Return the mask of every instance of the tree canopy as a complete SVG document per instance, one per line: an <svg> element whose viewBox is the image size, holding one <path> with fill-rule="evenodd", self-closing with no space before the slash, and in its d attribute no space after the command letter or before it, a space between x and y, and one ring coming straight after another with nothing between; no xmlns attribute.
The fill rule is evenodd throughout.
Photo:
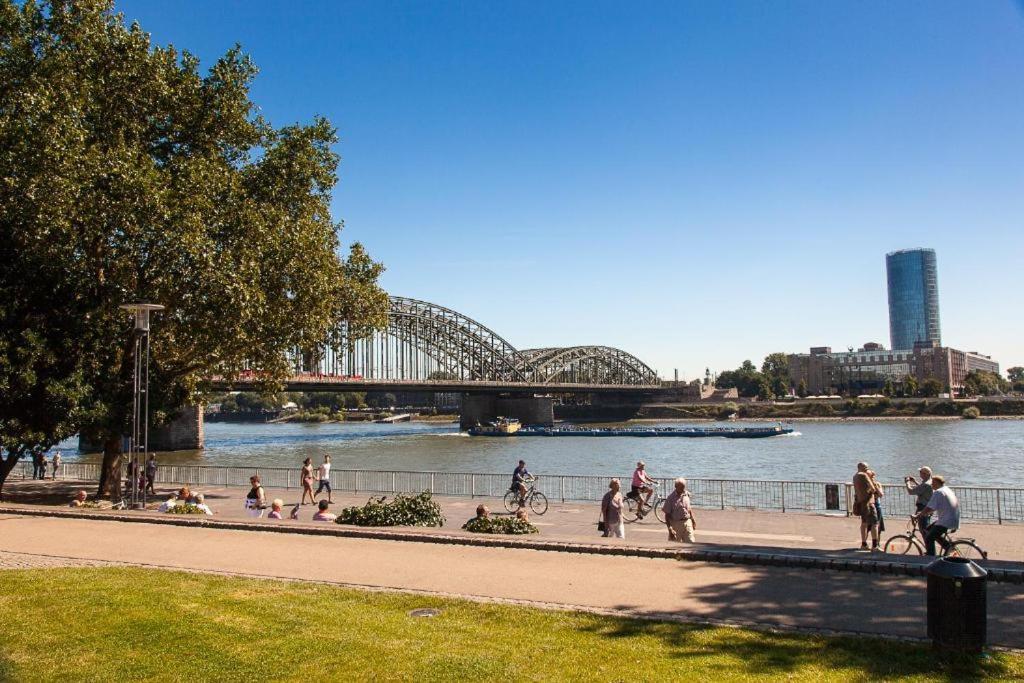
<svg viewBox="0 0 1024 683"><path fill-rule="evenodd" d="M270 391L288 372L287 352L338 339L338 327L345 322L351 335L385 324L388 298L376 283L382 268L356 243L344 258L329 204L338 164L336 131L325 118L276 128L260 116L248 93L258 69L238 46L231 48L203 74L196 56L169 46L154 46L139 25L127 26L108 0L53 0L44 3L0 1L0 244L31 284L20 288L2 284L16 299L3 308L66 320L44 348L58 349L76 365L62 370L59 377L85 387L76 421L86 435L104 442L108 472L119 462L120 440L130 413L132 361L128 319L118 305L141 300L168 307L152 324L152 405L160 416L198 398L210 376L234 377L244 367L256 372ZM25 341L5 338L14 359Z"/></svg>

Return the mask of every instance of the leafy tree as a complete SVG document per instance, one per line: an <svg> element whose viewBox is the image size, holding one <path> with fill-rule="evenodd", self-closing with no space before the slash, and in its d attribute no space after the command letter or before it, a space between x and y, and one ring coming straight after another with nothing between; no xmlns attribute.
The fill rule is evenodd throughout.
<svg viewBox="0 0 1024 683"><path fill-rule="evenodd" d="M922 397L935 397L942 393L944 387L940 381L933 377L929 377L922 383L918 391Z"/></svg>
<svg viewBox="0 0 1024 683"><path fill-rule="evenodd" d="M808 389L806 381L803 379L801 379L798 385L797 390L797 394L800 398L804 398L809 394Z"/></svg>
<svg viewBox="0 0 1024 683"><path fill-rule="evenodd" d="M339 329L344 321L351 337L385 324L388 297L376 284L382 268L357 244L341 259L338 230L329 213L330 194L337 178L336 132L326 120L275 128L258 116L248 93L257 69L239 47L232 48L203 75L193 54L155 45L138 25L126 26L108 0L52 0L40 3L0 0L0 200L3 242L23 268L39 268L37 276L56 293L36 312L69 316L70 322L55 347L76 361L81 383L88 390L76 418L85 437L105 445L100 494L118 487L122 432L126 433L131 411L132 341L121 303L150 300L168 307L153 323L150 406L155 413L170 415L183 404L198 400L212 375L234 379L244 366L254 372L264 390L276 390L289 371L287 353L294 348L312 348L326 339L340 345ZM28 299L12 304L18 310L29 309Z"/></svg>
<svg viewBox="0 0 1024 683"><path fill-rule="evenodd" d="M1012 383L1019 383L1024 382L1024 367L1019 366L1015 366L1007 369L1007 375L1009 379Z"/></svg>
<svg viewBox="0 0 1024 683"><path fill-rule="evenodd" d="M791 385L788 358L785 353L778 352L767 355L762 364L761 372L767 379L772 392L776 396L783 396L787 394Z"/></svg>
<svg viewBox="0 0 1024 683"><path fill-rule="evenodd" d="M758 384L757 397L762 400L770 400L774 395L771 386L768 380L762 376L760 379Z"/></svg>
<svg viewBox="0 0 1024 683"><path fill-rule="evenodd" d="M718 375L715 386L721 389L737 388L739 395L745 397L753 397L759 394L761 381L763 377L750 360L745 360L737 370L727 370Z"/></svg>
<svg viewBox="0 0 1024 683"><path fill-rule="evenodd" d="M887 397L891 397L895 395L896 391L893 383L891 378L887 378L884 384L882 391L883 395Z"/></svg>
<svg viewBox="0 0 1024 683"><path fill-rule="evenodd" d="M919 387L917 379L912 375L907 375L903 381L903 396L912 397L918 394Z"/></svg>
<svg viewBox="0 0 1024 683"><path fill-rule="evenodd" d="M986 396L1004 393L1010 388L1009 382L996 373L979 370L973 370L965 376L964 383L964 392L969 396Z"/></svg>

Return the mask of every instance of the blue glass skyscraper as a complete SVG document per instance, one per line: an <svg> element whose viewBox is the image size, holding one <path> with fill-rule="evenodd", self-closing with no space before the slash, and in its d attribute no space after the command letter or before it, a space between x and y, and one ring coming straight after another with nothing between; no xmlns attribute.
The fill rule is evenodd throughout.
<svg viewBox="0 0 1024 683"><path fill-rule="evenodd" d="M936 256L934 249L913 249L890 252L886 257L891 345L893 349L913 349L915 342L941 342Z"/></svg>

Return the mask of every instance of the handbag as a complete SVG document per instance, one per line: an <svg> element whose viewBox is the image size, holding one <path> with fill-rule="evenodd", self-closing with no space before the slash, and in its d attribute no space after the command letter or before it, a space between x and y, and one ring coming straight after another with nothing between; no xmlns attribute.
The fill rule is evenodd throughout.
<svg viewBox="0 0 1024 683"><path fill-rule="evenodd" d="M606 524L603 520L599 520L597 523L597 529L598 531L604 533L607 529Z"/></svg>

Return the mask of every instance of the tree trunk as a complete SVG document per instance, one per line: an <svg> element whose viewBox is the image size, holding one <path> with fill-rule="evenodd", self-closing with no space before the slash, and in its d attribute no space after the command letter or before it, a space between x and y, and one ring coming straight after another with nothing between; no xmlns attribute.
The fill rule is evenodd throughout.
<svg viewBox="0 0 1024 683"><path fill-rule="evenodd" d="M0 459L0 501L2 501L3 486L8 476L19 461L22 455L22 452L12 453L8 451L6 459Z"/></svg>
<svg viewBox="0 0 1024 683"><path fill-rule="evenodd" d="M107 436L104 440L104 453L97 496L101 498L106 496L115 501L121 499L121 468L123 448L121 434L116 436Z"/></svg>

